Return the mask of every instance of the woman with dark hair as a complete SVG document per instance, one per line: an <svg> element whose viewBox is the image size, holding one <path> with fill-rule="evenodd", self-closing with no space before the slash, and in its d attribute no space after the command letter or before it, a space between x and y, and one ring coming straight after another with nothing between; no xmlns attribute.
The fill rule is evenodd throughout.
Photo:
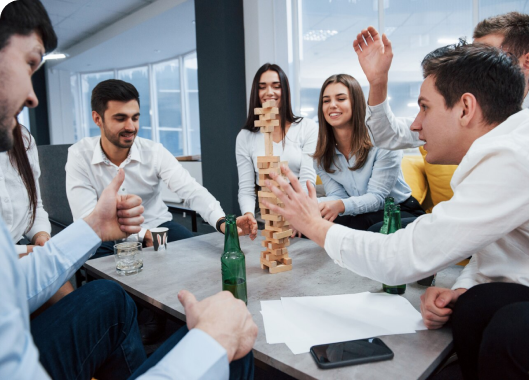
<svg viewBox="0 0 529 380"><path fill-rule="evenodd" d="M38 180L40 176L40 169L37 148L34 140L26 128L18 124L14 131L13 147L7 152L0 153L0 191L2 198L0 205L0 214L9 230L19 257L24 256L32 252L35 246L43 246L50 238L51 226L41 200ZM49 301L52 304L74 289L68 281ZM17 244L25 238L29 241L31 245Z"/></svg>
<svg viewBox="0 0 529 380"><path fill-rule="evenodd" d="M396 204L401 204L401 217L417 217L425 213L419 203L411 195L411 189L404 181L401 166L402 153L398 151L390 151L373 147L365 124L366 102L360 85L352 76L343 73L329 77L324 83L320 93L318 110L319 128L317 147L313 157L317 174L321 177L327 196L318 199L321 214L324 219L356 229L367 230L370 226L383 220L384 201L386 197L393 197Z"/></svg>
<svg viewBox="0 0 529 380"><path fill-rule="evenodd" d="M317 124L311 120L295 116L292 111L289 84L286 74L278 65L267 63L258 70L253 80L247 121L238 135L236 143L236 152L239 180L239 189L238 198L241 211L244 215L254 216L256 202L255 187L258 182L257 156L265 156L263 133L259 133L259 128L254 127L254 121L258 120L258 116L254 115L254 108L260 108L265 101L274 100L278 103L280 125L275 127L272 134L274 155L280 156L281 161L288 161L288 166L299 179L306 191L306 182L310 181L315 186L316 176L311 157L315 150L317 139ZM296 234L295 230L292 236Z"/></svg>

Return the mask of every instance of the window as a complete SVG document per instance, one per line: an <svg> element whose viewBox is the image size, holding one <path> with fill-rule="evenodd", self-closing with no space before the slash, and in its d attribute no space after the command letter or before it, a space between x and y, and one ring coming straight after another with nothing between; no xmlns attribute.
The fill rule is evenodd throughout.
<svg viewBox="0 0 529 380"><path fill-rule="evenodd" d="M394 113L399 116L415 116L418 110L417 100L422 82L422 72L420 64L425 55L439 47L457 42L461 36L471 42L474 25L481 19L512 11L529 13L529 3L525 0L455 0L433 1L407 0L289 0L297 6L298 12L293 12L292 25L300 25L299 32L294 31L293 38L299 41L300 50L299 59L299 67L300 109L295 109L296 113L316 120L319 93L324 80L332 74L345 73L352 75L360 82L367 99L369 89L367 81L358 63L358 59L352 47L352 43L361 29L371 25L384 30L392 43L394 55L389 80L388 99Z"/></svg>
<svg viewBox="0 0 529 380"><path fill-rule="evenodd" d="M74 124L76 141L88 136L98 136L100 132L99 128L92 122L90 98L93 89L100 81L116 78L134 84L140 95L140 124L138 136L162 143L175 156L200 154L200 129L198 95L197 62L196 53L192 52L174 59L144 66L104 72L72 75L71 80L71 88L74 101Z"/></svg>

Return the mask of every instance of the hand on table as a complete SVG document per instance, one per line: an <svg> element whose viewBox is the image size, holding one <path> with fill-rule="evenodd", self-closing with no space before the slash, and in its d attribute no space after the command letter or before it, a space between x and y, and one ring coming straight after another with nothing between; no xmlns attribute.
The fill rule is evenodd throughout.
<svg viewBox="0 0 529 380"><path fill-rule="evenodd" d="M125 178L125 172L121 168L111 183L105 188L93 211L84 220L103 241L119 240L128 236L126 235L137 233L141 230L140 226L144 220L142 214L144 210L141 198L135 195L117 195L118 191Z"/></svg>
<svg viewBox="0 0 529 380"><path fill-rule="evenodd" d="M342 200L333 200L331 201L325 201L319 203L319 208L322 218L331 222L333 222L339 215L345 211L345 206Z"/></svg>
<svg viewBox="0 0 529 380"><path fill-rule="evenodd" d="M424 323L428 329L439 329L448 321L452 313L452 309L460 295L464 293L467 289L460 288L455 290L435 287L429 287L426 291L420 298L421 300L421 313Z"/></svg>
<svg viewBox="0 0 529 380"><path fill-rule="evenodd" d="M251 315L243 301L235 299L230 292L224 291L198 302L193 294L184 289L178 293L178 297L185 309L188 330L195 328L202 330L213 338L226 349L229 362L244 357L252 348L255 342L258 332L258 328L253 320Z"/></svg>
<svg viewBox="0 0 529 380"><path fill-rule="evenodd" d="M392 61L393 55L391 43L385 34L381 36L375 28L371 26L359 33L353 43L353 47L358 57L362 69L368 80L371 85L381 82L388 82L388 74Z"/></svg>
<svg viewBox="0 0 529 380"><path fill-rule="evenodd" d="M286 165L281 165L281 171L288 179L290 183L276 173L270 173L271 178L278 183L279 187L275 186L268 179L266 185L281 201L285 207L280 207L264 200L263 204L272 211L284 216L292 228L306 236L320 246L324 246L326 233L332 225L329 221L322 219L321 216L316 196L316 191L313 184L307 181L308 194L304 192L297 178Z"/></svg>
<svg viewBox="0 0 529 380"><path fill-rule="evenodd" d="M237 229L238 231L238 235L241 236L249 235L250 239L253 240L257 237L257 223L253 214L251 213L247 213L244 215L236 218ZM222 233L225 233L225 223L220 224L220 229Z"/></svg>

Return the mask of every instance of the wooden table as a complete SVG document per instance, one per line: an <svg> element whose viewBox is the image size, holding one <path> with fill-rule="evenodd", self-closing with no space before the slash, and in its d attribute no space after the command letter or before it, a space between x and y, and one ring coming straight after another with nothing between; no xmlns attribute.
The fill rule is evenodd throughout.
<svg viewBox="0 0 529 380"><path fill-rule="evenodd" d="M248 307L260 330L254 348L254 356L262 362L298 379L426 379L449 353L452 347L452 336L449 327L433 331L420 331L414 334L394 335L383 337L384 342L392 349L395 355L393 360L328 370L319 369L309 354L294 355L284 343L271 345L266 343L260 304L260 300L278 300L282 297L332 295L365 292L381 292L381 284L353 273L336 265L321 248L309 240L296 238L292 240L289 253L293 260L293 271L270 275L259 266L260 238L252 242L248 237L241 237L241 247L246 255L248 298ZM140 273L129 277L116 274L114 257L107 257L88 261L84 266L92 277L111 279L121 284L126 291L168 314L185 321L184 310L177 298L178 290L185 289L191 291L200 300L221 291L221 275L220 256L223 250L224 236L218 233L213 233L169 244L167 252L154 252L152 248L144 249L144 270ZM453 266L439 273L437 279L437 286L451 287L462 268ZM405 296L418 311L420 302L419 297L426 289L416 284L408 284Z"/></svg>

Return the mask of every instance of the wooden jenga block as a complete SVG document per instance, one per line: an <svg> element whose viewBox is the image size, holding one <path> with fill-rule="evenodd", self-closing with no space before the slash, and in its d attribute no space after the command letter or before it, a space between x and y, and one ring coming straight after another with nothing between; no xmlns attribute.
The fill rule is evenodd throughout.
<svg viewBox="0 0 529 380"><path fill-rule="evenodd" d="M271 135L271 133L265 133L264 135L265 151L265 155L268 156L273 156L273 139Z"/></svg>
<svg viewBox="0 0 529 380"><path fill-rule="evenodd" d="M290 226L276 227L269 225L265 225L265 229L276 232L283 232L291 229Z"/></svg>
<svg viewBox="0 0 529 380"><path fill-rule="evenodd" d="M289 226L289 222L287 221L273 221L269 224L275 227L278 227Z"/></svg>
<svg viewBox="0 0 529 380"><path fill-rule="evenodd" d="M279 174L280 174L280 168L268 168L264 169L259 169L259 175L266 174L274 173Z"/></svg>
<svg viewBox="0 0 529 380"><path fill-rule="evenodd" d="M263 220L279 221L283 221L284 220L283 216L279 215L275 215L267 214L261 216Z"/></svg>
<svg viewBox="0 0 529 380"><path fill-rule="evenodd" d="M283 272L292 270L292 264L288 265L281 264L274 267L269 267L269 273L273 274Z"/></svg>
<svg viewBox="0 0 529 380"><path fill-rule="evenodd" d="M266 251L262 252L264 253L267 252L267 253L264 258L268 261L272 261L283 262L284 264L284 260L289 259L288 254L280 255L273 255Z"/></svg>
<svg viewBox="0 0 529 380"><path fill-rule="evenodd" d="M265 245L266 248L270 250L278 249L287 247L290 245L290 241L288 239L285 243L281 244L274 243L268 242L265 241L267 245Z"/></svg>
<svg viewBox="0 0 529 380"><path fill-rule="evenodd" d="M280 162L280 157L278 156L258 156L257 159L258 164L259 162L278 163Z"/></svg>
<svg viewBox="0 0 529 380"><path fill-rule="evenodd" d="M258 185L261 186L266 186L265 180L266 182L266 180L270 181L270 184L277 187L278 186L279 186L277 182L271 179L265 179L261 180L260 178Z"/></svg>
<svg viewBox="0 0 529 380"><path fill-rule="evenodd" d="M277 239L271 238L267 238L266 241L272 243L282 245L280 244L285 244L288 240L288 238Z"/></svg>
<svg viewBox="0 0 529 380"><path fill-rule="evenodd" d="M258 197L266 198L270 198L275 199L277 198L274 193L270 192L260 191L258 191Z"/></svg>
<svg viewBox="0 0 529 380"><path fill-rule="evenodd" d="M275 232L271 231L265 229L261 231L261 235L267 237L267 238L271 238L273 237L273 233Z"/></svg>
<svg viewBox="0 0 529 380"><path fill-rule="evenodd" d="M263 258L260 259L261 264L263 264L270 268L275 267L276 267L278 263L275 261L273 261L271 262Z"/></svg>
<svg viewBox="0 0 529 380"><path fill-rule="evenodd" d="M275 239L280 239L284 238L289 237L292 235L292 230L286 230L288 231L274 233L272 237Z"/></svg>
<svg viewBox="0 0 529 380"><path fill-rule="evenodd" d="M288 258L283 258L282 261L283 264L286 265L291 265L292 263L292 259L287 257Z"/></svg>
<svg viewBox="0 0 529 380"><path fill-rule="evenodd" d="M288 253L288 248L280 248L276 249L268 249L265 251L262 252L267 252L267 254L272 254L277 256L281 256L289 254Z"/></svg>
<svg viewBox="0 0 529 380"><path fill-rule="evenodd" d="M261 215L281 215L280 213L274 212L274 211L270 209L265 206L266 207L260 207L261 209Z"/></svg>
<svg viewBox="0 0 529 380"><path fill-rule="evenodd" d="M264 109L268 108L277 107L277 102L274 100L270 100L268 101L267 101L262 104L262 108Z"/></svg>
<svg viewBox="0 0 529 380"><path fill-rule="evenodd" d="M269 125L265 126L260 126L260 132L263 133L270 133L274 132L274 126L272 125Z"/></svg>
<svg viewBox="0 0 529 380"><path fill-rule="evenodd" d="M260 115L265 113L265 110L262 108L254 108L254 115Z"/></svg>
<svg viewBox="0 0 529 380"><path fill-rule="evenodd" d="M281 206L282 208L284 205L284 203L278 198L270 198L259 197L258 199L260 203L264 201L265 200L273 204L276 204Z"/></svg>
<svg viewBox="0 0 529 380"><path fill-rule="evenodd" d="M279 126L279 120L255 120L254 122L254 126L257 127L267 127L271 126L274 127Z"/></svg>
<svg viewBox="0 0 529 380"><path fill-rule="evenodd" d="M265 162L257 162L257 165L258 169L265 169L269 168L269 163Z"/></svg>
<svg viewBox="0 0 529 380"><path fill-rule="evenodd" d="M271 162L268 167L271 168L279 168L279 163L277 162Z"/></svg>
<svg viewBox="0 0 529 380"><path fill-rule="evenodd" d="M269 112L271 113L260 114L259 116L259 120L277 120L278 118L278 114Z"/></svg>

